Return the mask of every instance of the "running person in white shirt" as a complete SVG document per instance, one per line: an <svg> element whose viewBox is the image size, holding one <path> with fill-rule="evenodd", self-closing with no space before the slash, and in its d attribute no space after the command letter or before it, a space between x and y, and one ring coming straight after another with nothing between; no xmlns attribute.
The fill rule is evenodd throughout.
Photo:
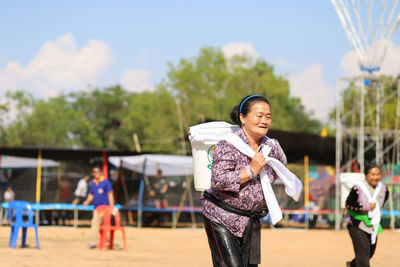
<svg viewBox="0 0 400 267"><path fill-rule="evenodd" d="M85 200L87 196L88 186L88 182L90 177L89 175L85 175L84 177L80 179L77 185L77 187L74 193L75 197L72 203L72 204L76 205L77 204L82 204Z"/></svg>

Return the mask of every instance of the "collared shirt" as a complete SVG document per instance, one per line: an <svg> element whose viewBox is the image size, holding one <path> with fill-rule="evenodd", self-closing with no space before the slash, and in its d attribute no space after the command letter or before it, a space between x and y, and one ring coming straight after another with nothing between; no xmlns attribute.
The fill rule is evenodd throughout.
<svg viewBox="0 0 400 267"><path fill-rule="evenodd" d="M76 197L86 197L88 185L87 186L87 181L83 178L79 180L77 187L74 193Z"/></svg>
<svg viewBox="0 0 400 267"><path fill-rule="evenodd" d="M223 140L218 142L217 146L214 152L211 179L211 187L208 191L216 197L231 206L239 209L253 211L259 210L267 207L264 197L261 183L259 175L254 179L240 186L240 171L251 163L251 158L243 154L235 147L227 141ZM203 213L209 220L224 225L234 236L242 237L244 230L248 224L249 218L247 217L228 212L203 199ZM272 147L269 156L277 159L285 165L288 163L285 155L277 140L264 137L261 141L260 146L264 144ZM277 176L271 167L267 164L264 168L272 184L276 180ZM241 129L235 133L246 143L250 144L243 130Z"/></svg>
<svg viewBox="0 0 400 267"><path fill-rule="evenodd" d="M109 180L104 178L105 177L101 177L98 181L93 180L90 185L89 193L93 195L93 204L96 209L97 206L104 205L109 205L108 192L112 192L112 186Z"/></svg>

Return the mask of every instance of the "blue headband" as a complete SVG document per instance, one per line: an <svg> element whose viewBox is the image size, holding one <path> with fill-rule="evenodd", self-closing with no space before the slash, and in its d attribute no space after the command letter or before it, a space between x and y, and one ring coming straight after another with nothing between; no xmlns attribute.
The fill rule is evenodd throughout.
<svg viewBox="0 0 400 267"><path fill-rule="evenodd" d="M250 99L254 97L263 97L259 95L252 95L250 96L249 96L243 100L241 104L240 103L239 114L242 113L242 107L245 102Z"/></svg>

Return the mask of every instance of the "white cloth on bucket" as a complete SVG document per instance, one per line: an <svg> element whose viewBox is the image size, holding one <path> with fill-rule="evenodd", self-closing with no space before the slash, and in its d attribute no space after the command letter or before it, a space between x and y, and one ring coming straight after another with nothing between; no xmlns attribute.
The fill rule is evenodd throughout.
<svg viewBox="0 0 400 267"><path fill-rule="evenodd" d="M359 186L359 187L367 197L368 198L368 202L372 203L376 203L375 207L373 210L368 212L368 217L371 218L371 222L373 229L373 231L371 235L371 243L374 244L376 243L376 239L379 228L379 226L381 219L380 205L377 201L377 197L380 191L381 191L382 183L380 182L379 181L377 185L373 194L372 196L370 192L368 189L366 183L365 185L365 181L349 179L346 179L345 183L348 183Z"/></svg>
<svg viewBox="0 0 400 267"><path fill-rule="evenodd" d="M198 142L202 142L213 141L207 138L211 135L229 133L231 133L235 132L241 128L237 125L233 125L228 123L224 121L213 121L215 122L210 122L197 125L189 127L190 134L189 138L191 142L191 143ZM217 142L220 139L216 139Z"/></svg>
<svg viewBox="0 0 400 267"><path fill-rule="evenodd" d="M272 167L285 186L285 192L296 201L298 200L302 189L302 182L277 159L268 157L271 148L268 146L262 146L260 149L269 165ZM262 187L264 195L270 215L272 223L275 224L282 219L282 213L275 195L272 188L271 183L266 172L263 169L260 174ZM232 133L226 134L218 134L198 137L194 136L191 139L192 142L217 141L222 140L226 140L238 149L242 153L252 158L254 157L255 153L250 146L243 141L240 137Z"/></svg>

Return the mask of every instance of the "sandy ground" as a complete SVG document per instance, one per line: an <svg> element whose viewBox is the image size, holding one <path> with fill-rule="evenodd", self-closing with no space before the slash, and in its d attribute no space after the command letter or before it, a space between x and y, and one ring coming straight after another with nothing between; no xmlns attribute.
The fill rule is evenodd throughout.
<svg viewBox="0 0 400 267"><path fill-rule="evenodd" d="M9 227L3 225L0 229L0 266L116 266L120 267L135 266L212 266L207 240L203 229L175 229L143 228L141 229L126 227L128 251L122 251L122 236L118 232L115 240L116 250L101 251L88 248L88 241L90 234L90 228L54 227L43 227L39 228L40 250L35 249L34 230L28 230L28 248L20 248L12 249L8 247ZM345 261L351 259L354 255L351 242L347 231L319 230L278 230L262 229L262 266L302 266L306 267L321 266L345 266ZM371 266L400 266L400 233L386 230L380 235L376 253L371 262Z"/></svg>

